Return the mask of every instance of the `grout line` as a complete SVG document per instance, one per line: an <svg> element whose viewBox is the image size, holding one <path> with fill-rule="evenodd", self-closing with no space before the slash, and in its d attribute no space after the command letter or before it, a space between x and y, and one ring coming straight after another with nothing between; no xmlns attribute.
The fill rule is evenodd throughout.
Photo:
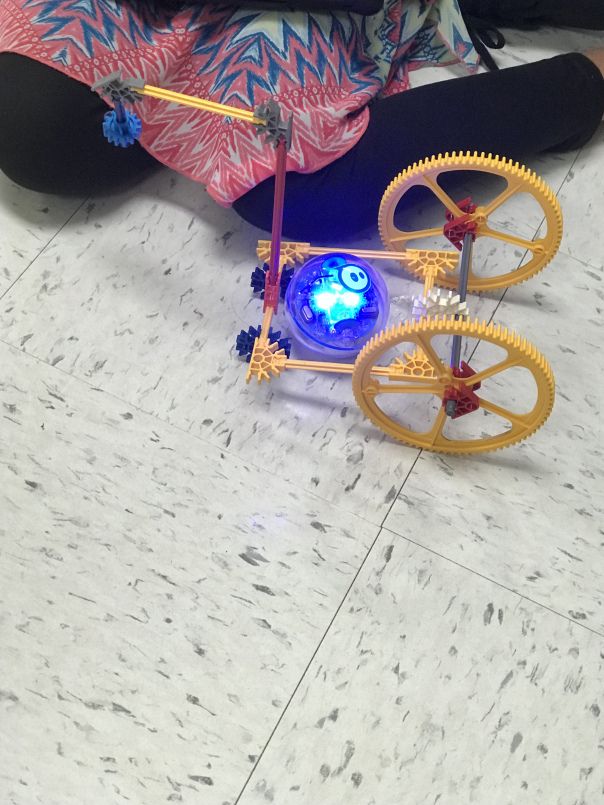
<svg viewBox="0 0 604 805"><path fill-rule="evenodd" d="M242 788L234 803L236 805L245 791L256 769L263 757L275 733L289 709L294 698L309 670L316 656L323 644L331 628L349 595L352 588L356 582L361 571L365 565L369 556L382 532L382 528L378 528L378 532L361 563L350 584L335 611L303 671L278 719L275 724L264 746L260 752L255 762L253 767L244 783Z"/></svg>
<svg viewBox="0 0 604 805"><path fill-rule="evenodd" d="M0 301L11 291L24 275L41 256L86 203L89 199L89 197L83 199L81 203L76 208L67 218L59 228L41 248L33 258L14 280L9 285L4 292L0 293Z"/></svg>
<svg viewBox="0 0 604 805"><path fill-rule="evenodd" d="M577 152L567 172L564 176L555 192L556 197L558 197L568 178L584 149L583 145Z"/></svg>
<svg viewBox="0 0 604 805"><path fill-rule="evenodd" d="M303 682L313 662L350 594L369 558L384 528L383 524L377 528L379 529L365 556L359 566L341 600L323 633L290 696L257 758L243 785L240 792L235 800L234 805L239 802L264 755L271 741L289 709L296 694ZM384 523L393 506L410 476L421 454L421 450L413 462L405 477L397 494L393 500L389 509L383 520Z"/></svg>
<svg viewBox="0 0 604 805"><path fill-rule="evenodd" d="M542 609L567 621L573 625L587 631L592 634L596 635L600 638L604 638L604 632L600 632L539 601L521 593L514 589L494 579L455 560L440 553L434 549L401 534L389 528L383 527L383 531L389 533L437 556L445 561L454 565L493 584L502 589L519 597Z"/></svg>
<svg viewBox="0 0 604 805"><path fill-rule="evenodd" d="M416 465L424 451L420 448L417 455L414 460L401 485L396 495L393 499L381 523L380 528L385 528L385 524L391 512L403 489L410 477L415 468Z"/></svg>

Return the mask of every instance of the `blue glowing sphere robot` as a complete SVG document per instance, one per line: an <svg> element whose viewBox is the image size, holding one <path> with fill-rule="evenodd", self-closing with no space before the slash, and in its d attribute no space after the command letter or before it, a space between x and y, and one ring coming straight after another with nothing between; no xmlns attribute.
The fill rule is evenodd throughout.
<svg viewBox="0 0 604 805"><path fill-rule="evenodd" d="M286 308L294 338L312 351L343 358L355 356L371 336L385 326L388 317L389 301L386 285L377 271L365 261L353 255L344 253L333 253L314 257L297 270L288 287L286 297Z"/></svg>

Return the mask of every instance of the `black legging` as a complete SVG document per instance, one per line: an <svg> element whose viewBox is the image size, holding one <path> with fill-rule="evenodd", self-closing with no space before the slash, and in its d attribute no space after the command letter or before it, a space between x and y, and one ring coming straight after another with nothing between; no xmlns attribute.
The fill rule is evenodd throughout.
<svg viewBox="0 0 604 805"><path fill-rule="evenodd" d="M604 79L595 65L582 54L569 54L527 65L427 85L372 103L368 129L356 146L332 164L312 174L288 173L284 225L285 237L300 240L331 240L349 236L375 223L381 195L395 174L420 158L454 150L484 151L517 159L545 151L576 148L589 140L604 115ZM158 164L139 145L127 150L112 147L102 138L101 121L107 108L102 100L82 84L25 57L0 53L0 108L5 109L0 128L0 168L17 183L36 190L60 194L83 194L113 190L131 182ZM274 181L271 177L236 201L233 207L243 219L265 230L270 229Z"/></svg>
<svg viewBox="0 0 604 805"><path fill-rule="evenodd" d="M564 27L573 27L597 30L604 29L604 4L599 0L458 0L463 13L498 26L523 27L534 27L540 25L550 25Z"/></svg>
<svg viewBox="0 0 604 805"><path fill-rule="evenodd" d="M347 236L376 223L381 195L397 173L422 158L451 151L481 151L518 159L550 150L567 150L581 146L590 139L604 115L604 79L596 66L582 54L569 54L527 65L431 84L380 100L372 105L368 128L358 144L344 156L314 174L288 173L283 231L288 238L298 240L331 240ZM263 229L269 228L274 182L272 178L263 182L235 202L234 207L245 220Z"/></svg>

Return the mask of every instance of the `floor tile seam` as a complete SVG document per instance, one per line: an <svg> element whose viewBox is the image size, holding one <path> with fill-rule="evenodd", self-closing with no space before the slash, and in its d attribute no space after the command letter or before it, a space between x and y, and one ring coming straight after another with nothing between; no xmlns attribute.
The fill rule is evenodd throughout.
<svg viewBox="0 0 604 805"><path fill-rule="evenodd" d="M43 254L86 203L89 199L85 198L71 213L56 231L34 256L25 267L0 295L1 302L9 293L15 287L34 264Z"/></svg>
<svg viewBox="0 0 604 805"><path fill-rule="evenodd" d="M573 170L576 163L583 151L583 147L579 148L566 172L560 182L555 192L556 199L557 198L565 185L570 174Z"/></svg>
<svg viewBox="0 0 604 805"><path fill-rule="evenodd" d="M524 594L481 572L461 563L421 542L399 533L389 526L383 526L382 531L416 546L463 570L512 594L520 600L524 600L551 614L555 615L599 638L604 638L604 633L578 621L538 600Z"/></svg>
<svg viewBox="0 0 604 805"><path fill-rule="evenodd" d="M344 594L323 634L317 644L309 661L303 671L268 738L234 803L236 805L244 794L263 756L266 752L278 728L290 706L297 692L304 680L315 658L328 636L336 620L366 564L374 550L377 543L384 530L382 525L365 555L347 589ZM419 450L417 455L406 475L383 520L385 522L391 510L413 472L421 454Z"/></svg>
<svg viewBox="0 0 604 805"><path fill-rule="evenodd" d="M380 527L377 534L349 584L334 612L322 635L319 639L313 651L311 656L303 670L279 716L264 746L260 752L240 792L232 805L238 805L263 757L268 749L278 729L289 709L297 693L304 681L316 657L329 635L335 622L346 602L360 575L375 547L384 529Z"/></svg>

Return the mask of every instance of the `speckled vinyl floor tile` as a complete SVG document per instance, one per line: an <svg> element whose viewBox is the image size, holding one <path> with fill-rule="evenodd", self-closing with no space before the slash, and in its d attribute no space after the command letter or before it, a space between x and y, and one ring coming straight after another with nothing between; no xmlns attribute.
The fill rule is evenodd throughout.
<svg viewBox="0 0 604 805"><path fill-rule="evenodd" d="M561 188L559 196L565 215L565 233L563 248L579 260L599 268L604 267L604 245L602 241L602 227L604 188L604 126L601 126L597 134L590 143L583 148Z"/></svg>
<svg viewBox="0 0 604 805"><path fill-rule="evenodd" d="M0 345L0 510L0 802L10 805L105 805L124 802L151 805L166 801L220 805L238 793L377 533L374 526L229 455L5 345Z"/></svg>
<svg viewBox="0 0 604 805"><path fill-rule="evenodd" d="M249 386L232 347L238 330L260 322L261 303L249 295L257 232L209 200L198 185L164 171L116 198L58 201L21 191L0 179L0 507L0 805L156 805L162 802L215 805L600 805L604 798L602 691L604 653L602 355L601 179L604 162L604 133L578 154L547 155L529 163L560 195L566 223L562 251L548 269L522 286L469 301L472 316L495 320L529 338L550 361L558 384L553 416L532 439L503 452L476 458L438 457L393 443L360 416L347 379L291 373L268 387ZM495 55L502 67L599 43L602 34L506 31L510 46ZM499 227L531 239L542 217L523 197L498 211ZM392 295L392 319L408 318L418 286L392 265L383 267ZM480 256L485 271L511 270L510 254L497 246ZM360 235L356 246L378 245L375 236Z"/></svg>
<svg viewBox="0 0 604 805"><path fill-rule="evenodd" d="M551 417L535 435L519 446L480 457L422 455L385 522L387 527L467 567L604 633L604 583L603 579L604 511L601 482L604 477L604 427L602 423L601 380L604 373L601 304L602 269L593 269L560 252L553 265L529 283L509 291L494 318L527 338L549 359L557 382L557 396ZM516 411L528 409L519 396Z"/></svg>
<svg viewBox="0 0 604 805"><path fill-rule="evenodd" d="M602 684L604 641L601 637L384 530L313 661L237 805L264 805L268 802L291 805L402 805L473 804L480 805L596 805L604 795L604 738Z"/></svg>
<svg viewBox="0 0 604 805"><path fill-rule="evenodd" d="M6 291L19 276L42 251L82 203L82 199L62 199L28 191L16 186L0 172L0 294Z"/></svg>

